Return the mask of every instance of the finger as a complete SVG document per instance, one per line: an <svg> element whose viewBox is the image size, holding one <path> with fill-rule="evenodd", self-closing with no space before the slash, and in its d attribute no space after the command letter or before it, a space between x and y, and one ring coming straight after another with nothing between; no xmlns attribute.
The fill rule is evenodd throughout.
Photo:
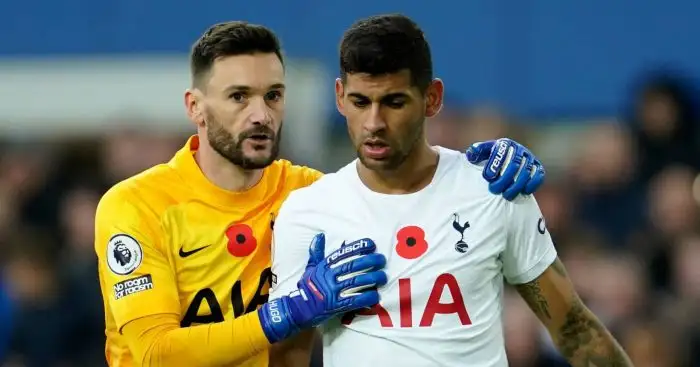
<svg viewBox="0 0 700 367"><path fill-rule="evenodd" d="M341 296L346 296L354 295L364 290L378 287L387 283L387 276L385 272L381 271L371 272L372 273L361 274L340 283L338 288L342 290L340 293Z"/></svg>
<svg viewBox="0 0 700 367"><path fill-rule="evenodd" d="M309 249L309 258L307 266L315 266L319 264L324 259L325 253L325 233L320 233L315 235L310 244Z"/></svg>
<svg viewBox="0 0 700 367"><path fill-rule="evenodd" d="M502 175L502 171L508 166L515 152L515 148L514 145L510 139L500 139L496 141L494 146L491 150L488 162L484 168L482 175L486 181L492 183Z"/></svg>
<svg viewBox="0 0 700 367"><path fill-rule="evenodd" d="M382 269L386 264L386 259L384 255L376 253L363 255L342 264L335 268L334 272L339 280L351 277L357 274Z"/></svg>
<svg viewBox="0 0 700 367"><path fill-rule="evenodd" d="M473 144L467 149L466 154L467 158L470 163L477 164L482 162L486 160L490 157L491 152L496 142L495 140L488 140L490 141L478 142Z"/></svg>
<svg viewBox="0 0 700 367"><path fill-rule="evenodd" d="M536 159L533 168L533 173L531 178L527 184L524 191L525 194L532 194L540 188L544 182L546 173L543 165Z"/></svg>
<svg viewBox="0 0 700 367"><path fill-rule="evenodd" d="M327 262L332 269L336 267L348 259L372 253L376 251L376 246L373 240L366 238L364 239L357 240L347 244L344 244L339 248L329 255L326 259Z"/></svg>
<svg viewBox="0 0 700 367"><path fill-rule="evenodd" d="M531 154L525 152L524 157L524 161L519 171L513 184L504 191L503 196L506 200L510 201L514 200L517 196L523 192L527 184L531 177L534 160Z"/></svg>
<svg viewBox="0 0 700 367"><path fill-rule="evenodd" d="M501 169L500 177L490 183L489 188L490 192L497 195L503 193L506 189L512 185L518 172L520 171L524 158L524 149L520 146L516 145L510 148L513 150L512 154L509 152L504 160L504 168Z"/></svg>
<svg viewBox="0 0 700 367"><path fill-rule="evenodd" d="M380 299L379 294L377 290L367 290L359 294L347 297L344 301L348 301L347 306L343 307L343 311L346 311L371 307L379 303Z"/></svg>

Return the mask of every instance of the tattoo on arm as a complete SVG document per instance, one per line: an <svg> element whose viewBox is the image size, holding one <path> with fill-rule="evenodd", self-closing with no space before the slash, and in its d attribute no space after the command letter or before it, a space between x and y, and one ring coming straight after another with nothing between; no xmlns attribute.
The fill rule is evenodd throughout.
<svg viewBox="0 0 700 367"><path fill-rule="evenodd" d="M563 325L559 328L558 347L563 356L574 366L627 367L632 365L625 353L606 329L594 315L584 307L578 298L567 314Z"/></svg>
<svg viewBox="0 0 700 367"><path fill-rule="evenodd" d="M537 279L532 282L516 286L516 289L521 296L537 316L541 319L551 320L551 316L549 312L549 305L542 293L541 287Z"/></svg>
<svg viewBox="0 0 700 367"><path fill-rule="evenodd" d="M600 322L583 304L579 297L574 292L571 296L573 300L565 315L559 316L564 320L553 320L551 313L557 314L557 305L550 305L546 295L542 291L540 280L537 279L528 283L516 286L517 290L540 320L545 323L551 323L548 328L560 351L573 367L631 367L632 365L625 353L607 330ZM568 278L565 268L558 258L550 267L559 277Z"/></svg>
<svg viewBox="0 0 700 367"><path fill-rule="evenodd" d="M529 283L523 284L516 286L516 289L521 296L526 302L540 320L544 321L552 319L549 309L549 305L547 299L543 294L539 280L535 279ZM551 267L559 276L564 277L568 276L564 266L558 257L551 266Z"/></svg>

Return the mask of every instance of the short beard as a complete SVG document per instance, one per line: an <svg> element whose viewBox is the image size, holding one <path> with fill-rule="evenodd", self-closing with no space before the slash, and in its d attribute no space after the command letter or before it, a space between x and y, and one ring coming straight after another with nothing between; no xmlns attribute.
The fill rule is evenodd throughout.
<svg viewBox="0 0 700 367"><path fill-rule="evenodd" d="M400 167L410 154L410 151L406 153L404 152L398 152L396 151L386 159L379 161L370 160L364 157L360 152L358 147L357 156L361 163L367 168L374 171L392 171Z"/></svg>
<svg viewBox="0 0 700 367"><path fill-rule="evenodd" d="M212 149L231 163L245 170L263 169L270 165L278 158L281 135L281 130L277 133L268 127L260 125L240 133L236 139L232 134L225 130L222 125L213 120L208 120L207 138ZM272 139L272 147L269 155L265 157L250 157L245 154L243 150L243 144L246 138L261 133L267 134Z"/></svg>
<svg viewBox="0 0 700 367"><path fill-rule="evenodd" d="M359 145L356 149L357 156L361 163L367 168L374 171L392 171L398 169L407 159L412 153L423 135L423 120L421 120L420 124L416 124L414 128L410 132L407 138L408 144L403 145L404 150L400 150L397 143L396 146L389 145L392 150L392 154L384 160L378 161L368 159L361 154L362 145ZM367 137L366 137L360 142L362 144Z"/></svg>

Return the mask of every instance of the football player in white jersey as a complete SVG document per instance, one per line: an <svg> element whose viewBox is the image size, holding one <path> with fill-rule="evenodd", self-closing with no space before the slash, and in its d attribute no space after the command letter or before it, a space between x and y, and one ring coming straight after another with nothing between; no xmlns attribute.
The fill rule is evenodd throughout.
<svg viewBox="0 0 700 367"><path fill-rule="evenodd" d="M331 320L321 327L325 367L390 366L507 366L502 323L504 279L514 286L549 332L560 352L574 367L631 366L630 360L611 334L578 297L557 254L536 201L530 194L510 201L490 193L480 167L469 162L481 160L484 150L477 147L467 154L431 145L426 141L425 118L437 115L443 103L444 82L433 77L430 48L420 28L408 18L400 15L373 16L355 23L344 35L340 51L341 77L335 82L337 108L347 119L349 135L357 150L358 159L306 188L294 191L283 205L275 222L273 242L273 285L271 298L290 293L304 272L309 253L325 250L326 255L343 246L355 248L375 244L378 252L386 255L388 283L379 289L381 301L374 308ZM500 172L505 162L510 162L506 170L518 170L516 185L520 190L538 167L531 153L514 160L509 140L499 140L494 148L499 152L488 160L486 174ZM272 347L271 366L308 366L313 332L304 332L288 342ZM356 292L348 288L344 295L351 298ZM344 287L352 286L352 277Z"/></svg>

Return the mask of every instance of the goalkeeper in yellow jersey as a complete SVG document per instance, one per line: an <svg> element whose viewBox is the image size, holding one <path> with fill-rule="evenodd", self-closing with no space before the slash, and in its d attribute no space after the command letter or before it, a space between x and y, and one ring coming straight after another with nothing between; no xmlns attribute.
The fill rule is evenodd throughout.
<svg viewBox="0 0 700 367"><path fill-rule="evenodd" d="M277 159L284 109L285 92L283 59L277 37L265 27L239 22L230 22L212 26L194 45L191 54L191 87L184 95L188 115L198 131L171 160L117 184L104 195L97 208L95 246L99 261L99 274L106 315L106 358L111 367L150 366L267 366L269 345L294 335L302 329L314 327L337 314L374 305L379 301L376 289L387 281L383 270L385 259L370 242L325 256L323 236L319 236L310 244L308 264L296 290L289 295L268 302L268 289L276 276L270 272L272 228L278 208L292 190L309 185L321 176L320 172ZM494 142L486 142L470 147L474 160L487 161L484 177L492 183L492 193L511 197L536 190L543 178L543 169L530 177L527 183L513 180L523 154L531 154L520 145L509 140L511 151L493 150Z"/></svg>

